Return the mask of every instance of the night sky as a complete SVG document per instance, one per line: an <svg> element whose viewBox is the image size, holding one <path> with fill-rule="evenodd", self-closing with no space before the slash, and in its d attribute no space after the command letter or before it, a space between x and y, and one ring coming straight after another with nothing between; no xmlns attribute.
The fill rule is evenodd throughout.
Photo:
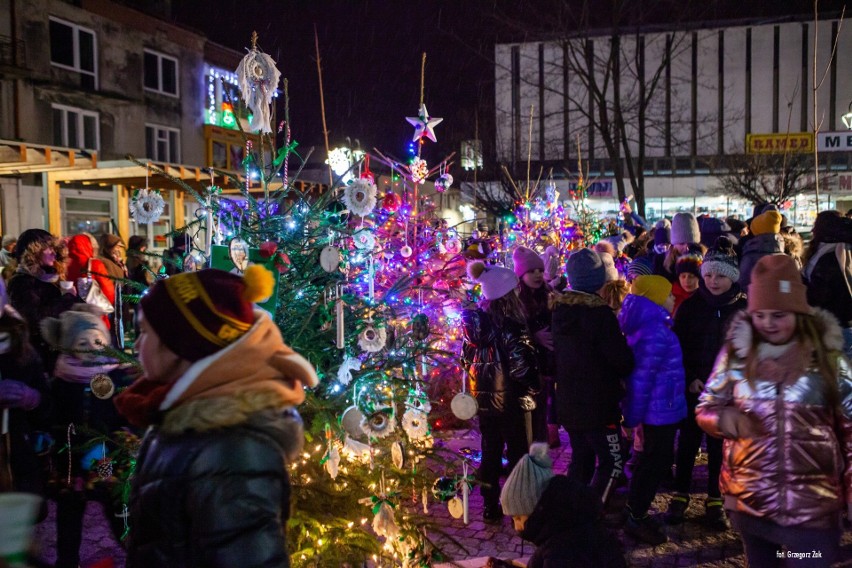
<svg viewBox="0 0 852 568"><path fill-rule="evenodd" d="M314 25L318 34L322 61L327 122L331 147L357 137L363 149L375 149L403 158L413 130L404 117L416 115L419 104L421 53L427 52L425 101L430 114L445 120L435 128L438 143L425 142L424 156L431 164L459 148L459 141L473 137L478 114L480 138L487 142L493 138L493 42L548 36L578 27L577 18L585 16L596 27L607 27L613 22L608 0L586 0L590 10L576 9L585 3L578 0L339 0L171 0L174 21L204 33L213 41L241 51L249 45L252 29L259 33L259 46L276 60L283 76L289 79L290 109L293 137L305 148L316 145L315 158L324 158L319 92L314 51ZM711 21L731 18L768 17L814 13L812 0L762 2L754 0L692 2L688 0L628 0L626 17L654 23L671 23L674 11L687 10L686 19ZM820 0L820 13L837 15L844 1Z"/></svg>

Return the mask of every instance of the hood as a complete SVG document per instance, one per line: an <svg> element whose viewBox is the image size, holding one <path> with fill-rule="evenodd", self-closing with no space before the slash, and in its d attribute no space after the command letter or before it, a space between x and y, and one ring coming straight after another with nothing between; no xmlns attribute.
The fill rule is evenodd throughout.
<svg viewBox="0 0 852 568"><path fill-rule="evenodd" d="M783 240L785 253L794 257L801 257L804 249L804 244L801 236L797 233L785 233L781 235Z"/></svg>
<svg viewBox="0 0 852 568"><path fill-rule="evenodd" d="M784 253L784 239L780 234L774 233L769 233L754 236L746 241L741 252L743 256L750 253L770 254L777 253Z"/></svg>
<svg viewBox="0 0 852 568"><path fill-rule="evenodd" d="M535 509L528 519L521 536L539 546L553 537L569 530L573 527L594 522L600 515L602 508L598 494L591 488L576 481L568 479L565 475L556 475L551 479L539 500Z"/></svg>
<svg viewBox="0 0 852 568"><path fill-rule="evenodd" d="M89 259L93 259L94 249L91 238L87 235L83 234L79 234L70 238L67 243L68 259L66 269L66 277L73 282L85 272ZM93 261L93 271L97 271ZM102 266L99 260L97 265Z"/></svg>
<svg viewBox="0 0 852 568"><path fill-rule="evenodd" d="M284 344L277 327L265 312L258 311L255 323L245 335L226 348L196 362L172 385L158 409L166 412L163 424L164 429L173 430L195 429L200 431L245 422L252 414L264 408L279 409L300 404L305 399L304 386L316 386L318 378L311 364Z"/></svg>
<svg viewBox="0 0 852 568"><path fill-rule="evenodd" d="M658 322L668 326L671 326L671 315L662 307L645 297L632 294L628 294L625 299L618 317L619 323L623 333L628 336L635 333L645 326L652 322Z"/></svg>
<svg viewBox="0 0 852 568"><path fill-rule="evenodd" d="M731 319L727 334L727 341L733 345L736 356L745 360L753 346L753 337L754 331L748 311L742 310L734 315ZM836 318L829 312L821 308L812 308L812 314L815 318L817 331L821 336L826 347L830 350L842 352L844 345L842 330ZM787 346L771 346L767 344L761 344L761 346L767 345L765 349L771 350L777 347L783 351Z"/></svg>

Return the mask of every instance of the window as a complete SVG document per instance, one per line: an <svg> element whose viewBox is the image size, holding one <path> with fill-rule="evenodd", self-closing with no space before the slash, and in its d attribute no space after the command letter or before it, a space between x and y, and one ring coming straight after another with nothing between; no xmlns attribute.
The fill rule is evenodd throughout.
<svg viewBox="0 0 852 568"><path fill-rule="evenodd" d="M49 22L51 63L55 66L75 71L81 74L81 87L89 89L97 89L97 44L95 35L93 31L68 22L51 17Z"/></svg>
<svg viewBox="0 0 852 568"><path fill-rule="evenodd" d="M178 63L177 59L149 50L145 50L144 55L144 86L146 90L153 91L164 94L177 97L178 95Z"/></svg>
<svg viewBox="0 0 852 568"><path fill-rule="evenodd" d="M61 146L75 148L83 148L93 150L99 150L99 117L98 113L77 108L58 105L52 105L53 118L54 144Z"/></svg>
<svg viewBox="0 0 852 568"><path fill-rule="evenodd" d="M153 160L175 164L180 164L180 130L157 125L146 124L146 156Z"/></svg>
<svg viewBox="0 0 852 568"><path fill-rule="evenodd" d="M90 191L65 188L61 189L63 225L65 235L74 235L83 232L88 232L96 236L112 232L110 223L113 216L113 200L109 193L102 191Z"/></svg>

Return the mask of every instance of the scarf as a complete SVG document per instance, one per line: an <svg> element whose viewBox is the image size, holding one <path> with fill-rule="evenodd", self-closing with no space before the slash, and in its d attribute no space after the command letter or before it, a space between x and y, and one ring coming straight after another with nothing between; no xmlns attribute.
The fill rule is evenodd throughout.
<svg viewBox="0 0 852 568"><path fill-rule="evenodd" d="M761 342L758 346L758 359L756 371L759 377L780 384L789 385L794 383L807 369L806 349L795 340L785 345L775 345Z"/></svg>
<svg viewBox="0 0 852 568"><path fill-rule="evenodd" d="M70 383L81 384L88 384L93 377L98 374L108 374L119 366L119 363L107 358L98 358L92 361L84 361L71 355L65 354L61 354L57 360L54 372L55 377Z"/></svg>
<svg viewBox="0 0 852 568"><path fill-rule="evenodd" d="M118 412L126 418L130 424L139 428L146 428L151 425L159 422L159 407L172 387L172 383L160 383L143 378L136 381L116 396L113 400Z"/></svg>

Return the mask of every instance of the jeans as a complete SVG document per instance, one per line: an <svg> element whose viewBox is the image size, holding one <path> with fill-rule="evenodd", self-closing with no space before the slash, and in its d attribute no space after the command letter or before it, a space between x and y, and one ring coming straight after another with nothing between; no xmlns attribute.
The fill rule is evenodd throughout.
<svg viewBox="0 0 852 568"><path fill-rule="evenodd" d="M479 479L482 483L480 490L486 508L496 508L499 498L500 490L499 479L502 472L502 458L504 446L507 450L510 471L524 455L528 453L531 441L527 437L526 425L524 413L495 416L479 416L482 458L478 473Z"/></svg>
<svg viewBox="0 0 852 568"><path fill-rule="evenodd" d="M696 458L704 433L698 426L695 419L695 405L688 404L688 415L680 425L676 458L676 473L674 490L681 493L689 493L692 481L692 475ZM706 445L708 456L708 473L707 492L709 498L717 498L721 496L719 485L719 478L723 456L723 445L721 439L706 435Z"/></svg>
<svg viewBox="0 0 852 568"><path fill-rule="evenodd" d="M624 454L624 446L618 426L613 425L609 427L587 430L568 430L572 453L571 460L567 473L568 477L586 485L591 485L602 497L606 491L607 486L616 484L623 474Z"/></svg>
<svg viewBox="0 0 852 568"><path fill-rule="evenodd" d="M674 441L677 430L678 424L664 425L660 426L644 424L643 428L644 442L644 450L639 456L628 490L628 505L634 517L641 517L646 514L657 493L660 480L664 478L674 459Z"/></svg>
<svg viewBox="0 0 852 568"><path fill-rule="evenodd" d="M741 512L728 511L733 526L739 531L742 537L749 568L788 567L829 567L835 560L838 554L841 535L840 525L832 529L813 529L793 527L783 527L769 520L755 517ZM799 554L810 556L797 556Z"/></svg>

